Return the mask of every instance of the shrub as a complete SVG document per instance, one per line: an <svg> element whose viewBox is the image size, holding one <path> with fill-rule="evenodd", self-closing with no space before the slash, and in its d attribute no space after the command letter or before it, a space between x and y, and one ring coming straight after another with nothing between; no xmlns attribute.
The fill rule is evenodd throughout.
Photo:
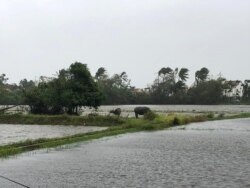
<svg viewBox="0 0 250 188"><path fill-rule="evenodd" d="M154 120L157 116L157 114L151 111L150 111L145 114L144 115L144 119L147 120Z"/></svg>
<svg viewBox="0 0 250 188"><path fill-rule="evenodd" d="M210 118L214 118L214 113L211 113L207 114L207 117Z"/></svg>
<svg viewBox="0 0 250 188"><path fill-rule="evenodd" d="M177 117L174 117L173 121L173 125L181 125L181 119Z"/></svg>
<svg viewBox="0 0 250 188"><path fill-rule="evenodd" d="M224 113L220 113L218 116L218 118L222 118L226 115Z"/></svg>

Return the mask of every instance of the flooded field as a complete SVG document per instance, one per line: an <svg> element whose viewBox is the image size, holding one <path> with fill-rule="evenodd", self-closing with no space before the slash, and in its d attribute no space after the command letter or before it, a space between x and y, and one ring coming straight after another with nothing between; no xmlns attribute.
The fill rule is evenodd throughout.
<svg viewBox="0 0 250 188"><path fill-rule="evenodd" d="M108 106L100 106L98 110L96 111L101 115L108 115L110 110L112 110L116 108L121 108L122 112L122 116L134 117L134 108L137 106L147 106L154 111L160 113L180 112L189 113L202 113L206 112L223 113L235 113L246 112L250 112L250 105L110 105ZM11 113L20 112L27 113L28 107L29 106L20 106L9 110L8 112ZM93 109L85 108L83 109L82 110L82 115L87 115L92 112L96 112ZM4 109L4 106L0 107Z"/></svg>
<svg viewBox="0 0 250 188"><path fill-rule="evenodd" d="M0 145L4 145L9 143L14 142L22 141L28 139L49 138L56 137L60 137L72 135L80 133L83 133L97 131L106 129L105 127L81 126L73 126L41 125L15 125L7 124L9 125L4 124L0 124L0 133L1 131L0 138Z"/></svg>
<svg viewBox="0 0 250 188"><path fill-rule="evenodd" d="M109 106L102 106L98 109L98 113L102 115L106 115L108 114L110 110L112 110L116 108L121 108L122 112L122 116L134 117L134 108L137 106L147 106L152 110L158 113L170 113L172 112L192 114L213 112L216 113L220 113L231 114L245 112L250 112L250 105L111 105ZM85 115L89 114L92 110L87 108L83 110L83 115Z"/></svg>
<svg viewBox="0 0 250 188"><path fill-rule="evenodd" d="M239 119L191 124L185 127L177 127L170 130L129 134L110 138L105 138L90 142L84 142L72 145L70 147L36 151L23 154L13 158L5 159L0 162L1 175L22 183L32 187L125 187L178 187L207 187L211 188L226 187L250 187L250 119ZM19 186L0 178L0 187L17 187Z"/></svg>
<svg viewBox="0 0 250 188"><path fill-rule="evenodd" d="M136 106L147 106L151 108L152 110L160 112L234 112L232 113L239 112L250 112L250 105L112 105L108 106L101 106L99 109L99 111L101 111L105 112L115 108L121 108L124 112L129 111L127 112L133 111Z"/></svg>

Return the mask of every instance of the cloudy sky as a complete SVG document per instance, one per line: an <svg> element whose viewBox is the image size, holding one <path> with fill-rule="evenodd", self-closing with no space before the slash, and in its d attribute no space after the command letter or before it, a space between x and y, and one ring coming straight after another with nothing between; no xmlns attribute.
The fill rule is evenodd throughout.
<svg viewBox="0 0 250 188"><path fill-rule="evenodd" d="M159 69L163 67L185 67L190 69L190 84L194 79L194 72L204 66L208 68L214 76L220 74L229 79L250 79L250 0L104 0L0 0L0 74L5 73L9 79L9 83L18 82L23 78L34 79L42 75L51 76L60 69L69 67L72 62L79 61L87 64L93 76L99 67L105 67L110 75L126 71L134 86L145 88L147 84L152 83Z"/></svg>

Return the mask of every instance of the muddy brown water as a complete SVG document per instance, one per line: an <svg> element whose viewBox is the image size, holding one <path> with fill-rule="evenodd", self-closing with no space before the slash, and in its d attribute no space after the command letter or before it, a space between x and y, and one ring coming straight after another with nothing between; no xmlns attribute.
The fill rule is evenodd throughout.
<svg viewBox="0 0 250 188"><path fill-rule="evenodd" d="M185 127L178 127L168 130L153 132L146 132L136 133L101 139L90 142L84 142L48 150L41 150L27 153L6 159L0 160L0 174L32 187L105 187L109 188L112 187L153 187L206 187L213 188L223 187L227 188L250 187L250 119L239 119L191 124ZM21 187L2 179L0 179L0 187Z"/></svg>

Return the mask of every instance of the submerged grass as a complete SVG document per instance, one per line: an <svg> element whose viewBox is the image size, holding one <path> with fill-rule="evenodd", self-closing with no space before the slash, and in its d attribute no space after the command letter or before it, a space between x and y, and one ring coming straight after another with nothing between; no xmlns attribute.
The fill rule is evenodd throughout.
<svg viewBox="0 0 250 188"><path fill-rule="evenodd" d="M3 114L1 115L0 116L0 123L3 124L27 124L34 125L32 124L41 125L76 125L97 126L106 126L119 125L123 123L124 123L124 119L115 117L116 116L80 116L60 115L36 115L28 114L30 115L14 114Z"/></svg>
<svg viewBox="0 0 250 188"><path fill-rule="evenodd" d="M37 149L45 148L49 148L73 143L81 141L86 141L100 138L105 137L118 135L128 133L143 131L149 131L160 130L171 127L180 125L184 125L193 122L201 122L209 120L233 119L238 118L246 118L250 117L250 113L244 113L231 116L224 116L212 117L210 118L206 115L191 116L178 114L157 115L151 120L146 119L124 118L120 118L109 116L82 117L76 116L48 116L26 115L28 116L20 115L0 115L0 123L4 123L29 124L39 124L62 125L86 125L105 126L109 126L109 128L105 130L87 133L83 133L65 137L57 138L44 138L33 140L28 140L11 144L0 146L0 158L6 157L20 153Z"/></svg>

